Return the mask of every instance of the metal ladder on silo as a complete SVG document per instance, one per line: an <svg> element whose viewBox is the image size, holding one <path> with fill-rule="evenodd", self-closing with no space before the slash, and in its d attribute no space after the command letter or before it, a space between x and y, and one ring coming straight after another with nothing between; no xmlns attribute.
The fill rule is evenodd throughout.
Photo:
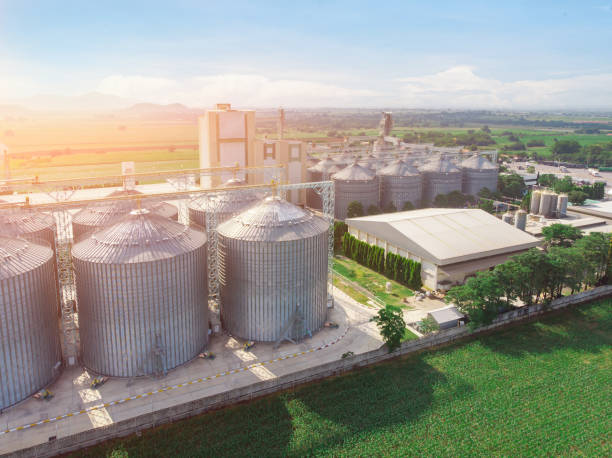
<svg viewBox="0 0 612 458"><path fill-rule="evenodd" d="M297 344L296 340L293 340L290 336L290 331L293 329L297 330L295 334L299 336L298 340L305 335L310 334L309 330L305 329L305 322L301 307L298 303L295 310L281 331L281 335L272 348L276 349L280 346L282 342L286 340L294 344Z"/></svg>

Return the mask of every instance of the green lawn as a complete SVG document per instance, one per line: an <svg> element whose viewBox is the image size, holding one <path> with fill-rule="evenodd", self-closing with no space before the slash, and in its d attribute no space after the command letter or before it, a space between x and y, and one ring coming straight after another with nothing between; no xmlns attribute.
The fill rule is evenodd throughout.
<svg viewBox="0 0 612 458"><path fill-rule="evenodd" d="M114 450L125 450L130 457L151 456L418 456L556 456L560 455L611 456L612 450L612 299L544 317L539 321L513 327L470 341L388 362L285 392L143 432L140 437L133 436L108 442L72 455L92 457L107 456Z"/></svg>
<svg viewBox="0 0 612 458"><path fill-rule="evenodd" d="M353 281L363 287L385 303L391 305L404 308L408 307L402 300L406 297L414 295L412 290L392 280L392 290L390 294L385 291L385 283L390 280L384 276L367 268L348 258L342 258L334 257L334 270L350 280Z"/></svg>

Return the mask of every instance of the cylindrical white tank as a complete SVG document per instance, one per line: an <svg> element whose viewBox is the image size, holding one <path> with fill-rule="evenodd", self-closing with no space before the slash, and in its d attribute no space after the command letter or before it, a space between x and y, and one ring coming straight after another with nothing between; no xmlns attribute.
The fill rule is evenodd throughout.
<svg viewBox="0 0 612 458"><path fill-rule="evenodd" d="M531 196L530 211L531 214L539 214L540 203L541 199L541 191L537 190L533 191Z"/></svg>
<svg viewBox="0 0 612 458"><path fill-rule="evenodd" d="M558 217L562 218L566 216L567 212L568 200L568 195L564 194L560 194L558 199L558 203L557 207L558 211Z"/></svg>
<svg viewBox="0 0 612 458"><path fill-rule="evenodd" d="M552 192L551 196L550 211L551 217L557 217L558 194Z"/></svg>
<svg viewBox="0 0 612 458"><path fill-rule="evenodd" d="M539 211L538 213L548 218L549 217L551 216L551 207L552 193L546 191L541 194L540 202Z"/></svg>
<svg viewBox="0 0 612 458"><path fill-rule="evenodd" d="M502 215L502 221L509 224L513 224L513 214L509 211L508 211Z"/></svg>
<svg viewBox="0 0 612 458"><path fill-rule="evenodd" d="M527 213L523 210L521 209L516 212L515 217L515 226L516 228L524 231L526 227Z"/></svg>

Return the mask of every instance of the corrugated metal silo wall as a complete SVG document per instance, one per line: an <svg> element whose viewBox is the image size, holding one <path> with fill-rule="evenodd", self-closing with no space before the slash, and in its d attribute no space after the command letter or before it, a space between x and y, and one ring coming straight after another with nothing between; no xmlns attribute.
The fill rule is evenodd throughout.
<svg viewBox="0 0 612 458"><path fill-rule="evenodd" d="M327 308L327 266L328 232L324 231L316 236L292 241L278 242L262 242L244 241L219 235L220 265L220 289L224 327L233 335L254 341L277 341L281 336L282 330L299 304L302 309L305 327L313 333L322 327L326 318ZM289 337L296 339L304 336L297 334L300 330L292 329Z"/></svg>
<svg viewBox="0 0 612 458"><path fill-rule="evenodd" d="M381 208L393 203L397 210L401 210L404 204L409 201L416 207L420 204L422 197L422 178L420 175L408 176L386 176L384 175L380 177L381 183Z"/></svg>
<svg viewBox="0 0 612 458"><path fill-rule="evenodd" d="M461 191L462 185L462 174L458 172L443 173L437 172L424 172L424 184L423 199L428 203L432 203L436 196L440 194L447 194L453 191Z"/></svg>
<svg viewBox="0 0 612 458"><path fill-rule="evenodd" d="M54 374L53 368L61 359L61 353L59 337L59 324L56 315L55 274L54 257L49 257L48 261L36 268L15 277L0 281L0 381L0 410L16 403L33 394L52 381Z"/></svg>
<svg viewBox="0 0 612 458"><path fill-rule="evenodd" d="M463 178L462 191L464 194L477 195L480 190L486 187L488 189L493 192L497 191L498 174L497 170L493 169L475 170L477 169L463 169Z"/></svg>
<svg viewBox="0 0 612 458"><path fill-rule="evenodd" d="M162 370L166 371L182 364L195 357L208 342L208 297L206 259L206 244L195 250L166 259L143 263L107 264L89 262L74 258L77 291L79 299L79 317L83 360L86 366L99 374L125 377L152 374ZM158 346L162 348L162 353L155 353Z"/></svg>
<svg viewBox="0 0 612 458"><path fill-rule="evenodd" d="M367 212L369 206L374 205L379 206L379 183L378 178L370 181L354 181L334 180L335 190L335 216L339 219L346 219L348 206L352 201L357 201L361 203L365 212Z"/></svg>
<svg viewBox="0 0 612 458"><path fill-rule="evenodd" d="M322 210L322 202L321 197L313 188L308 188L306 192L306 202L308 207L315 209ZM322 181L323 175L321 172L316 172L308 171L308 182L317 182Z"/></svg>

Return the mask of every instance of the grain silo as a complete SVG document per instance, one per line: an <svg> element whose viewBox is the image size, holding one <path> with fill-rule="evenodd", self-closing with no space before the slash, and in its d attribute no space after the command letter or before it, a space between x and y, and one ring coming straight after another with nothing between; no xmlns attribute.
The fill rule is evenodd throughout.
<svg viewBox="0 0 612 458"><path fill-rule="evenodd" d="M79 306L79 316L82 360L86 366L95 372L106 375L127 377L162 373L194 358L207 343L208 323L206 249L206 234L144 209L135 210L111 226L97 232L73 246L72 253Z"/></svg>
<svg viewBox="0 0 612 458"><path fill-rule="evenodd" d="M565 217L567 214L568 199L568 195L564 194L560 194L558 198L558 204L557 208L558 212L558 217L561 218Z"/></svg>
<svg viewBox="0 0 612 458"><path fill-rule="evenodd" d="M379 206L379 188L378 179L374 171L353 163L331 177L334 182L335 192L335 217L339 219L346 219L348 207L350 203L356 201L361 203L366 213L370 206Z"/></svg>
<svg viewBox="0 0 612 458"><path fill-rule="evenodd" d="M526 228L527 214L524 210L520 209L515 213L515 227L520 230L525 231Z"/></svg>
<svg viewBox="0 0 612 458"><path fill-rule="evenodd" d="M16 403L35 393L53 380L61 368L61 352L59 336L59 322L56 316L56 305L54 255L50 247L37 244L24 239L16 239L0 236L0 410Z"/></svg>
<svg viewBox="0 0 612 458"><path fill-rule="evenodd" d="M121 200L97 203L82 209L72 216L73 241L77 242L81 240L87 235L106 227L112 224L131 212L133 210L138 208L139 203L135 200ZM163 202L149 203L146 202L142 205L153 212L169 219L178 220L178 208L171 204ZM130 195L141 195L140 191L132 190L118 190L109 194L107 197L118 197Z"/></svg>
<svg viewBox="0 0 612 458"><path fill-rule="evenodd" d="M498 167L483 156L478 154L475 154L468 158L461 163L461 168L463 173L462 184L462 193L476 196L484 187L493 192L497 191L498 173Z"/></svg>
<svg viewBox="0 0 612 458"><path fill-rule="evenodd" d="M233 335L246 339L260 341L276 341L283 337L283 330L287 330L287 338L298 339L321 328L325 321L327 309L328 237L329 222L276 196L272 196L219 226L219 274L222 318L225 328Z"/></svg>
<svg viewBox="0 0 612 458"><path fill-rule="evenodd" d="M314 166L307 169L309 182L316 182L325 181L330 179L330 174L327 169L338 165L336 161L327 158L320 161ZM314 189L308 188L306 192L306 203L308 207L316 209L322 209L322 203L321 198Z"/></svg>
<svg viewBox="0 0 612 458"><path fill-rule="evenodd" d="M189 220L191 225L194 225L204 231L206 227L206 213L215 213L217 225L238 214L255 203L261 198L258 193L251 191L242 192L238 191L225 191L227 192L213 195L205 195L195 199L188 204ZM230 180L224 186L238 186L246 184L243 180L234 181Z"/></svg>
<svg viewBox="0 0 612 458"><path fill-rule="evenodd" d="M432 203L436 196L442 194L447 194L453 191L461 191L462 185L462 171L448 158L444 156L437 156L420 167L420 170L423 175L423 200L428 203Z"/></svg>
<svg viewBox="0 0 612 458"><path fill-rule="evenodd" d="M380 168L384 167L384 161L380 158L371 154L357 159L357 164L362 167L370 169L375 171Z"/></svg>
<svg viewBox="0 0 612 458"><path fill-rule="evenodd" d="M542 192L538 190L534 190L531 195L530 206L530 213L534 215L539 214L539 210L541 201L541 196Z"/></svg>
<svg viewBox="0 0 612 458"><path fill-rule="evenodd" d="M410 202L415 206L420 205L422 197L422 176L416 168L399 159L377 171L379 177L381 190L381 207L384 208L391 204L398 210L402 210L406 202Z"/></svg>

